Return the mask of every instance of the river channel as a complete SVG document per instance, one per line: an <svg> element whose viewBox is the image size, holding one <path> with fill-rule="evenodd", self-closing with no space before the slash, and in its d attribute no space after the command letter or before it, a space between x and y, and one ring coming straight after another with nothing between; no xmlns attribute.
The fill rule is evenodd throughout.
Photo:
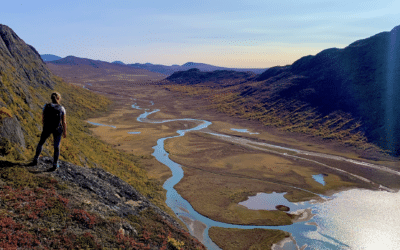
<svg viewBox="0 0 400 250"><path fill-rule="evenodd" d="M160 162L169 167L172 172L172 177L165 182L163 187L167 192L167 198L166 203L188 227L191 234L195 235L194 228L186 221L198 221L206 225L201 241L209 250L216 250L220 249L210 238L208 234L209 228L214 227L248 229L277 229L291 233L291 238L280 246L275 246L275 249L368 249L400 249L400 201L400 192L375 191L356 189L340 192L329 197L321 195L325 202L308 202L300 204L295 204L285 200L286 204L294 210L299 209L307 209L314 215L311 219L284 226L263 226L239 225L224 223L212 220L196 212L193 208L173 187L185 176L181 165L172 161L164 148L164 140L184 136L186 132L203 130L213 123L204 120L190 119L150 120L147 116L160 110L142 109L146 111L137 117L137 121L152 123L165 123L175 121L186 121L195 123L197 126L189 129L176 131L179 135L158 139L152 155ZM267 193L264 199L269 199L269 206L273 203L274 195L279 197L276 205L282 204L283 194L272 193L270 198ZM270 209L270 207L257 206L253 208L246 205L250 209ZM131 108L140 109L135 103ZM211 133L217 136L227 136L222 134ZM306 155L310 152L301 151ZM248 197L250 202L252 197Z"/></svg>

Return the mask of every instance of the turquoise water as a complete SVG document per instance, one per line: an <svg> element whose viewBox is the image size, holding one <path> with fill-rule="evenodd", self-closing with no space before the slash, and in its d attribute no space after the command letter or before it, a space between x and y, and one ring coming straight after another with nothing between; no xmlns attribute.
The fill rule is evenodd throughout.
<svg viewBox="0 0 400 250"><path fill-rule="evenodd" d="M140 134L142 132L126 132L129 134Z"/></svg>
<svg viewBox="0 0 400 250"><path fill-rule="evenodd" d="M100 126L106 126L114 128L116 128L116 126L103 124L86 121L89 123L93 125Z"/></svg>
<svg viewBox="0 0 400 250"><path fill-rule="evenodd" d="M231 128L231 130L243 133L254 134L260 134L258 133L254 133L250 132L246 129L239 129Z"/></svg>
<svg viewBox="0 0 400 250"><path fill-rule="evenodd" d="M241 202L237 203L253 210L276 210L276 206L278 205L282 205L286 206L290 208L290 211L297 211L295 210L310 208L311 206L310 202L293 203L287 200L284 196L286 192L282 193L278 193L274 192L269 194L267 193L259 193L255 196L248 197L248 200Z"/></svg>

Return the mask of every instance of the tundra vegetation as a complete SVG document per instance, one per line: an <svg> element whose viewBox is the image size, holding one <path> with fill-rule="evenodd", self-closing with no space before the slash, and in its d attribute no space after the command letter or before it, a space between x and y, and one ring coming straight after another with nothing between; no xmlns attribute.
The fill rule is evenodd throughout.
<svg viewBox="0 0 400 250"><path fill-rule="evenodd" d="M141 163L142 159L152 157L148 155L132 155L121 151L93 136L90 130L93 126L85 122L87 118L107 111L111 104L111 100L80 87L65 83L61 78L52 75L53 89L44 86L36 87L22 85L17 77L15 68L10 68L1 72L0 113L0 124L6 129L5 124L15 119L23 136L23 145L11 141L13 137L2 137L0 143L0 248L5 249L198 249L205 249L185 231L177 230L159 215L147 209L137 216L120 217L113 214L101 215L88 211L83 201L76 198L78 190L68 183L59 181L44 173L31 173L25 164L32 160L41 131L41 114L43 105L49 101L50 94L54 91L62 93L62 103L67 111L68 135L62 142L60 159L81 166L102 168L126 181L155 204L168 211L164 202L165 194L158 181L150 179ZM44 145L43 156L52 156L52 137ZM124 223L138 233L129 235L120 230Z"/></svg>

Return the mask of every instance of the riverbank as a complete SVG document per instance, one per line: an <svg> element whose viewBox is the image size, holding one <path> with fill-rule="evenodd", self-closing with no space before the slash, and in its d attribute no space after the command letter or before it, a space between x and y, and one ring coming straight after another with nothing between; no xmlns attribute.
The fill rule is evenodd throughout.
<svg viewBox="0 0 400 250"><path fill-rule="evenodd" d="M196 220L193 220L185 216L179 216L186 224L191 231L193 232L193 236L195 236L199 241L203 242L204 240L204 232L207 227L205 224L200 221Z"/></svg>

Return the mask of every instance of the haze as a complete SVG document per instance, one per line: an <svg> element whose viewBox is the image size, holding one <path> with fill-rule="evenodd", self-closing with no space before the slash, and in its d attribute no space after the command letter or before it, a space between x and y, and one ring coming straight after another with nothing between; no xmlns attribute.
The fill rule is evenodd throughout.
<svg viewBox="0 0 400 250"><path fill-rule="evenodd" d="M63 57L70 55L112 62L118 60L128 63L149 63L169 65L185 63L189 61L205 63L226 67L261 68L290 64L304 55L313 55L324 49L332 47L343 48L355 40L362 39L383 31L388 31L400 23L400 2L395 0L373 1L324 0L238 1L217 1L213 0L193 1L108 1L104 0L94 1L9 1L2 3L0 22L9 26L29 44L35 47L40 54L53 54Z"/></svg>

